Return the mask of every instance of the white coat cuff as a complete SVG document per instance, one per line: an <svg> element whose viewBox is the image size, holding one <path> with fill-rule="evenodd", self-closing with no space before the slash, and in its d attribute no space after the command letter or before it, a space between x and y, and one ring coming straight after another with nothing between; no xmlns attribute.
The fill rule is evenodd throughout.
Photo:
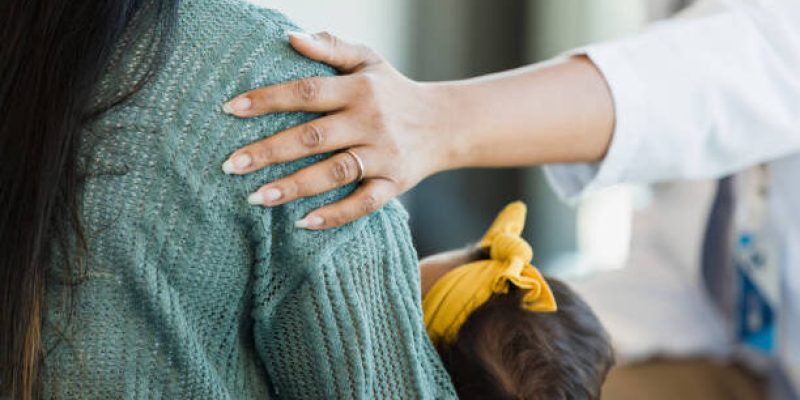
<svg viewBox="0 0 800 400"><path fill-rule="evenodd" d="M567 200L575 200L596 190L613 185L625 180L626 173L636 152L643 131L646 112L646 101L643 84L630 62L626 51L629 47L618 45L617 41L578 49L570 52L567 56L584 54L595 64L606 80L614 102L615 124L612 140L608 152L602 161L594 163L556 164L544 167L548 180L558 195Z"/></svg>

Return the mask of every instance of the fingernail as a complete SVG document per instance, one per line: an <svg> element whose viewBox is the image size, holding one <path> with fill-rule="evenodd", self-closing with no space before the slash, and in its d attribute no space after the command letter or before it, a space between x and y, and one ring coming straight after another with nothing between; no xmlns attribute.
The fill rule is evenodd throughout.
<svg viewBox="0 0 800 400"><path fill-rule="evenodd" d="M253 192L247 199L248 203L251 205L263 205L263 197L261 193L259 192Z"/></svg>
<svg viewBox="0 0 800 400"><path fill-rule="evenodd" d="M239 112L244 112L250 109L252 105L252 101L247 97L237 97L223 105L223 111L228 114L233 114Z"/></svg>
<svg viewBox="0 0 800 400"><path fill-rule="evenodd" d="M247 154L241 154L230 159L223 163L222 170L223 168L223 172L229 175L239 172L245 169L251 165L252 161L252 157Z"/></svg>
<svg viewBox="0 0 800 400"><path fill-rule="evenodd" d="M310 35L304 32L292 31L291 32L287 32L288 36L303 40L305 40L309 41L314 40L313 36Z"/></svg>
<svg viewBox="0 0 800 400"><path fill-rule="evenodd" d="M264 202L269 203L279 200L282 196L282 192L277 189L272 188L264 190L261 193L262 198Z"/></svg>
<svg viewBox="0 0 800 400"><path fill-rule="evenodd" d="M265 190L260 190L251 194L248 198L248 203L252 205L263 205L274 202L278 200L282 197L282 192L279 190L274 188L270 188Z"/></svg>
<svg viewBox="0 0 800 400"><path fill-rule="evenodd" d="M303 219L296 222L295 225L296 228L305 229L309 229L319 227L324 224L324 218L317 216L308 216Z"/></svg>

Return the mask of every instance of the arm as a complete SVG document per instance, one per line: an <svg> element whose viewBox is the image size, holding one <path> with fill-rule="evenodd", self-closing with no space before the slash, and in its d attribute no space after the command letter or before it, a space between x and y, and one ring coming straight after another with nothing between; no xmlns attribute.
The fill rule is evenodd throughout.
<svg viewBox="0 0 800 400"><path fill-rule="evenodd" d="M364 159L366 180L350 198L308 214L318 223L310 228L327 228L355 219L434 173L452 168L535 165L545 163L604 162L577 166L555 173L563 183L562 194L576 194L591 186L602 186L625 180L643 181L714 176L798 151L800 140L794 129L800 113L800 74L800 42L794 22L800 14L794 2L765 0L757 5L732 5L720 14L689 20L670 20L639 36L587 49L588 57L577 57L474 80L424 85L407 80L368 50L343 43L328 35L291 37L293 46L307 56L334 65L348 76L297 82L252 91L234 99L228 110L241 117L288 110L329 111L329 116L314 125L301 126L238 151L233 157L249 153L254 162L235 173L248 173L267 165L343 148L353 149ZM280 204L356 180L355 166L339 174L336 167L319 165L268 185L263 190L276 189L280 197L266 205Z"/></svg>
<svg viewBox="0 0 800 400"><path fill-rule="evenodd" d="M309 214L305 221L314 220L320 225L304 226L313 229L331 228L353 220L375 209L414 186L422 179L440 171L471 166L497 167L563 161L595 161L601 159L610 141L614 113L608 89L600 73L586 57L576 57L468 81L441 83L420 83L409 81L367 49L343 44L328 34L315 37L293 35L290 42L302 53L335 66L351 75L297 81L256 90L236 97L226 107L227 111L244 118L270 113L294 110L310 111L335 110L326 117L240 149L231 156L224 168L228 173L247 174L273 164L352 147L364 161L366 179L353 195L342 201ZM275 206L332 189L355 180L358 175L357 166L347 156L339 155L339 159L320 164L266 185L258 191L258 205ZM328 53L334 48L340 49L338 53Z"/></svg>
<svg viewBox="0 0 800 400"><path fill-rule="evenodd" d="M442 131L451 133L440 140L447 140L452 153L445 169L468 167L505 167L535 165L554 162L599 161L607 151L613 131L614 113L611 95L601 74L587 57L577 56L571 58L465 81L439 84L432 90L441 90L449 107L445 121L447 125Z"/></svg>

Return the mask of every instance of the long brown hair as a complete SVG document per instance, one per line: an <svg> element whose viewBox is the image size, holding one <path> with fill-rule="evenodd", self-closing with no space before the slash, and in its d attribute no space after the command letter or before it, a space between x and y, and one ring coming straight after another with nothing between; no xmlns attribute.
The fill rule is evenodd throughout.
<svg viewBox="0 0 800 400"><path fill-rule="evenodd" d="M41 397L38 376L43 357L42 342L46 271L54 241L61 244L68 272L78 267L82 239L78 214L76 152L82 128L94 118L125 99L132 93L110 99L103 105L90 109L95 102L94 86L105 70L118 41L135 14L147 4L153 4L158 10L163 31L168 32L172 22L176 1L143 0L3 0L0 4L0 141L0 396L27 400ZM159 42L166 40L168 34L161 34Z"/></svg>

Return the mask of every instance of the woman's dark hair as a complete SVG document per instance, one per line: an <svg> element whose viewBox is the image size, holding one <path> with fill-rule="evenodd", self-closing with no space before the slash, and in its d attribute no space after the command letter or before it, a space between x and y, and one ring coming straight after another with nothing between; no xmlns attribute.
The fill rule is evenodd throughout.
<svg viewBox="0 0 800 400"><path fill-rule="evenodd" d="M0 4L0 396L26 400L40 397L39 371L43 360L41 329L44 307L46 270L54 243L60 244L69 277L79 267L83 243L78 211L78 194L79 178L76 169L76 153L82 129L96 117L125 100L151 76L158 63L155 59L137 84L121 90L128 92L105 99L95 91L96 83L110 67L112 56L130 23L144 10L151 10L157 19L151 33L153 54L162 54L174 17L177 0L107 0L87 1L65 0L2 0Z"/></svg>
<svg viewBox="0 0 800 400"><path fill-rule="evenodd" d="M556 280L547 278L559 306L556 313L532 313L521 308L523 292L512 289L508 294L496 295L470 315L460 330L454 343L438 349L461 399L509 400L514 399L539 400L591 400L600 398L600 390L608 371L614 362L612 347L603 326L586 303L564 284Z"/></svg>

